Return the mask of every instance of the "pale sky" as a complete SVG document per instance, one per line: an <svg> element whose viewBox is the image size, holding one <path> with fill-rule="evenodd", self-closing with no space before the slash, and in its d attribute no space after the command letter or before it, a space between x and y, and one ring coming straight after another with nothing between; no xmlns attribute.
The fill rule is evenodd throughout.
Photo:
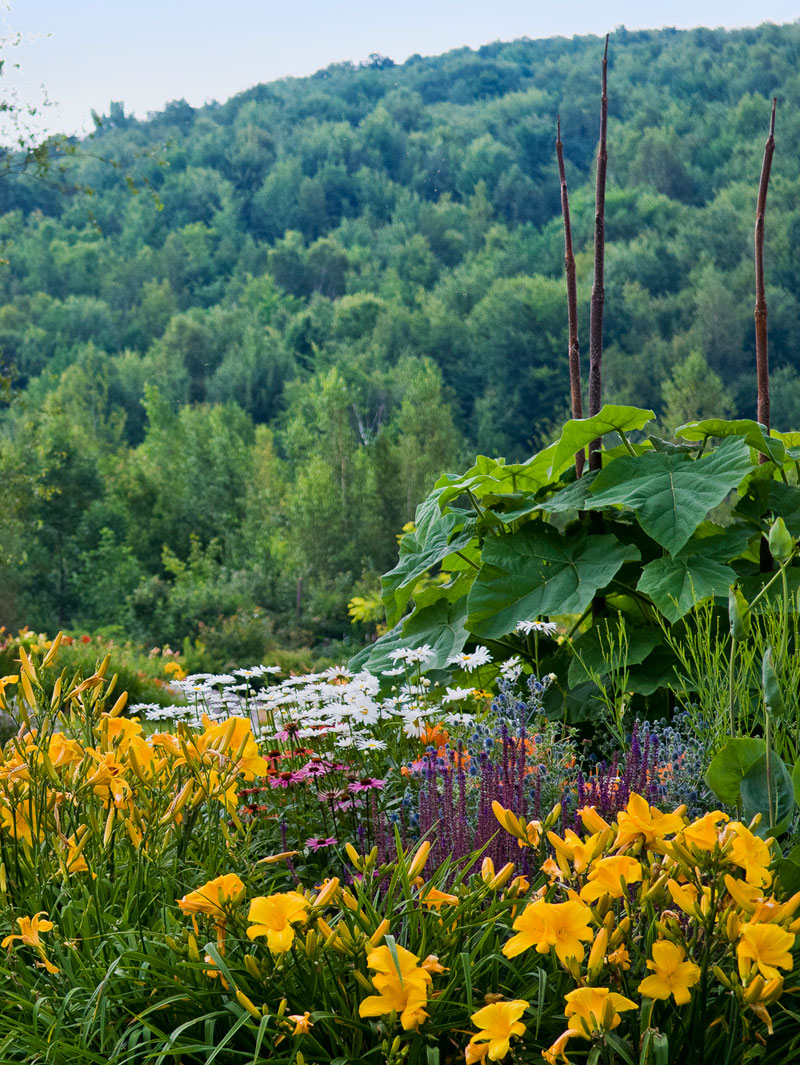
<svg viewBox="0 0 800 1065"><path fill-rule="evenodd" d="M15 0L5 18L8 30L39 37L5 49L5 92L15 85L22 102L39 104L42 85L55 105L45 110L47 131L72 133L88 127L91 108L105 113L111 100L124 102L127 112L142 118L171 100L184 98L195 107L215 98L220 102L253 85L286 76L305 76L336 61L365 59L374 51L401 62L413 54L432 55L465 45L476 47L493 41L591 33L600 35L622 24L629 28L745 26L765 21L785 23L800 17L798 5L787 0L763 0L758 4L741 0L677 0L646 2L626 0L406 0L176 0ZM22 66L21 74L11 69L15 62Z"/></svg>

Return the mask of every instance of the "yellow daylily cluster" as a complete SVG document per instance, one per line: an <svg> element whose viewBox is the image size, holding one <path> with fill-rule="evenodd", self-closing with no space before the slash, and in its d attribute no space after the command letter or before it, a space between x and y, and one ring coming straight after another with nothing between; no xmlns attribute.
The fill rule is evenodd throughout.
<svg viewBox="0 0 800 1065"><path fill-rule="evenodd" d="M567 1062L566 1049L571 1038L600 1039L620 1023L620 1013L638 1006L616 989L631 987L637 975L639 995L653 1003L671 999L677 1007L690 1003L694 989L713 981L734 995L745 1016L749 1010L773 1029L765 1006L778 1000L783 989L782 970L792 969L791 950L800 931L800 893L783 903L770 896L772 840L763 840L746 825L716 810L690 823L683 808L664 814L636 793L611 824L590 807L578 811L584 831L546 832L555 856L544 866L551 880L513 921L514 934L502 950L511 959L532 948L543 954L551 953L577 984L564 998L568 1027L543 1056L548 1063ZM496 803L496 819L525 846L529 829Z"/></svg>
<svg viewBox="0 0 800 1065"><path fill-rule="evenodd" d="M235 822L240 784L267 772L267 763L259 753L249 719L235 716L216 723L204 716L201 729L179 724L176 733L147 734L138 718L122 716L128 697L123 693L107 711L116 678L106 681L107 660L90 678L68 684L57 678L51 697L47 696L38 671L20 646L20 676L2 680L0 691L17 681L17 708L24 722L18 734L0 753L0 834L29 853L36 846L52 852L54 867L64 876L91 872L90 844L107 849L118 825L135 847L162 847L169 842L170 830L205 802L220 804ZM57 651L58 641L54 641L47 656Z"/></svg>

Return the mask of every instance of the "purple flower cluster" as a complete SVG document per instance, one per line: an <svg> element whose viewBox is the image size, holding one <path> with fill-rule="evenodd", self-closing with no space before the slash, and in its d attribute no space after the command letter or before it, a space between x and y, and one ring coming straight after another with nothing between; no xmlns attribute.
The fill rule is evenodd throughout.
<svg viewBox="0 0 800 1065"><path fill-rule="evenodd" d="M590 776L578 771L576 783L577 807L594 806L601 815L607 819L615 816L617 812L625 808L632 792L636 792L655 805L661 800L662 792L659 765L659 739L637 720L633 724L628 750L623 754L615 753L609 762L600 762Z"/></svg>

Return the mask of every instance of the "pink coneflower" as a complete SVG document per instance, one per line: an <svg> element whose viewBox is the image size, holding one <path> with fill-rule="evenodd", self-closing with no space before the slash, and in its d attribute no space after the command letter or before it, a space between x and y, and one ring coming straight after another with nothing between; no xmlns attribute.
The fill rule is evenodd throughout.
<svg viewBox="0 0 800 1065"><path fill-rule="evenodd" d="M302 782L305 778L305 774L303 770L288 772L282 772L270 780L270 785L273 789L278 788L287 788L297 783Z"/></svg>
<svg viewBox="0 0 800 1065"><path fill-rule="evenodd" d="M290 722L285 724L283 729L274 735L274 739L284 742L292 736L295 736L301 727L298 722Z"/></svg>
<svg viewBox="0 0 800 1065"><path fill-rule="evenodd" d="M348 785L348 791L355 794L361 792L373 790L379 790L383 789L385 782L383 779L369 778L364 778L360 780L353 782Z"/></svg>
<svg viewBox="0 0 800 1065"><path fill-rule="evenodd" d="M335 845L337 841L336 837L321 838L315 837L305 840L305 846L313 852Z"/></svg>
<svg viewBox="0 0 800 1065"><path fill-rule="evenodd" d="M366 804L363 799L349 798L348 799L335 803L333 807L334 811L351 811L351 810L364 808Z"/></svg>

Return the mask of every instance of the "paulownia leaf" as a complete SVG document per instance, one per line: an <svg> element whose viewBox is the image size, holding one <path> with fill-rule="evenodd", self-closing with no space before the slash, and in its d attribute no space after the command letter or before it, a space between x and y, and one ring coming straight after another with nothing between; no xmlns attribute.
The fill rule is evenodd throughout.
<svg viewBox="0 0 800 1065"><path fill-rule="evenodd" d="M752 467L748 446L740 436L723 441L720 447L696 460L686 455L651 451L636 457L619 458L602 469L592 485L590 505L594 508L612 505L625 505L635 512L642 528L674 556L684 546L709 511L723 501L729 492L737 487Z"/></svg>
<svg viewBox="0 0 800 1065"><path fill-rule="evenodd" d="M622 544L613 536L566 536L551 526L537 520L508 536L490 539L484 544L481 567L468 597L469 614L467 625L469 631L482 638L496 639L512 631L519 620L536 618L554 613L581 613L599 590L606 586L625 562L640 559L640 553L635 546Z"/></svg>
<svg viewBox="0 0 800 1065"><path fill-rule="evenodd" d="M589 418L568 420L564 425L560 438L556 443L552 461L551 475L556 476L569 466L574 459L575 453L583 448L593 440L611 432L628 432L640 430L655 417L654 411L631 406L615 405L604 405L597 414Z"/></svg>
<svg viewBox="0 0 800 1065"><path fill-rule="evenodd" d="M436 654L425 666L426 671L444 668L449 658L462 650L468 635L464 625L466 617L466 596L455 602L442 599L425 608L416 610L410 617L400 622L376 641L361 651L349 661L349 668L356 671L366 669L378 676L395 665L390 656L391 652L399 648L416 648L428 644Z"/></svg>
<svg viewBox="0 0 800 1065"><path fill-rule="evenodd" d="M534 493L549 482L553 456L556 446L552 444L524 463L506 464L504 459L495 459L479 455L473 467L459 477L446 476L439 479L435 486L439 493L439 500L441 507L469 490L478 500L487 495L500 495L522 491Z"/></svg>
<svg viewBox="0 0 800 1065"><path fill-rule="evenodd" d="M600 675L643 662L661 641L660 631L639 626L626 629L624 644L620 639L619 627L616 620L604 621L594 625L574 643L575 657L569 667L568 680L571 687L590 679L589 669Z"/></svg>
<svg viewBox="0 0 800 1065"><path fill-rule="evenodd" d="M781 758L773 751L765 752L749 767L741 782L740 793L745 823L751 820L757 813L761 813L762 819L755 831L763 837L772 834L778 834L784 830L795 806L794 790L791 776ZM771 778L769 792L767 786L767 757L769 757L770 774ZM767 800L771 795L771 803Z"/></svg>
<svg viewBox="0 0 800 1065"><path fill-rule="evenodd" d="M687 423L676 430L675 435L690 440L705 440L711 437L723 438L732 437L742 437L748 445L761 453L769 456L779 467L785 463L786 453L783 441L777 435L770 435L761 423L748 419L729 420L725 419L707 419Z"/></svg>
<svg viewBox="0 0 800 1065"><path fill-rule="evenodd" d="M736 574L731 567L700 555L688 555L683 551L675 558L666 557L655 560L644 567L636 589L647 595L667 620L673 623L680 619L697 603L711 596L727 595L730 585L736 581Z"/></svg>
<svg viewBox="0 0 800 1065"><path fill-rule="evenodd" d="M781 515L790 533L795 536L800 535L800 487L773 480L752 480L748 485L747 491L737 505L736 513L760 527L769 514Z"/></svg>
<svg viewBox="0 0 800 1065"><path fill-rule="evenodd" d="M435 653L434 658L426 664L426 670L442 669L446 666L448 658L460 652L465 645L468 635L465 625L467 614L467 598L466 596L454 602L441 600L423 609L416 610L404 624L402 632L404 646L418 647L428 643Z"/></svg>
<svg viewBox="0 0 800 1065"><path fill-rule="evenodd" d="M728 738L723 748L713 758L705 775L705 781L719 800L730 805L736 804L739 800L741 783L751 766L765 754L765 744L762 739L749 737Z"/></svg>
<svg viewBox="0 0 800 1065"><path fill-rule="evenodd" d="M430 496L417 510L416 530L402 538L400 545L398 564L382 578L382 599L385 605L388 623L392 625L401 617L411 595L414 583L431 568L456 551L468 545L475 535L475 521L464 517L463 513L438 512L433 515Z"/></svg>

